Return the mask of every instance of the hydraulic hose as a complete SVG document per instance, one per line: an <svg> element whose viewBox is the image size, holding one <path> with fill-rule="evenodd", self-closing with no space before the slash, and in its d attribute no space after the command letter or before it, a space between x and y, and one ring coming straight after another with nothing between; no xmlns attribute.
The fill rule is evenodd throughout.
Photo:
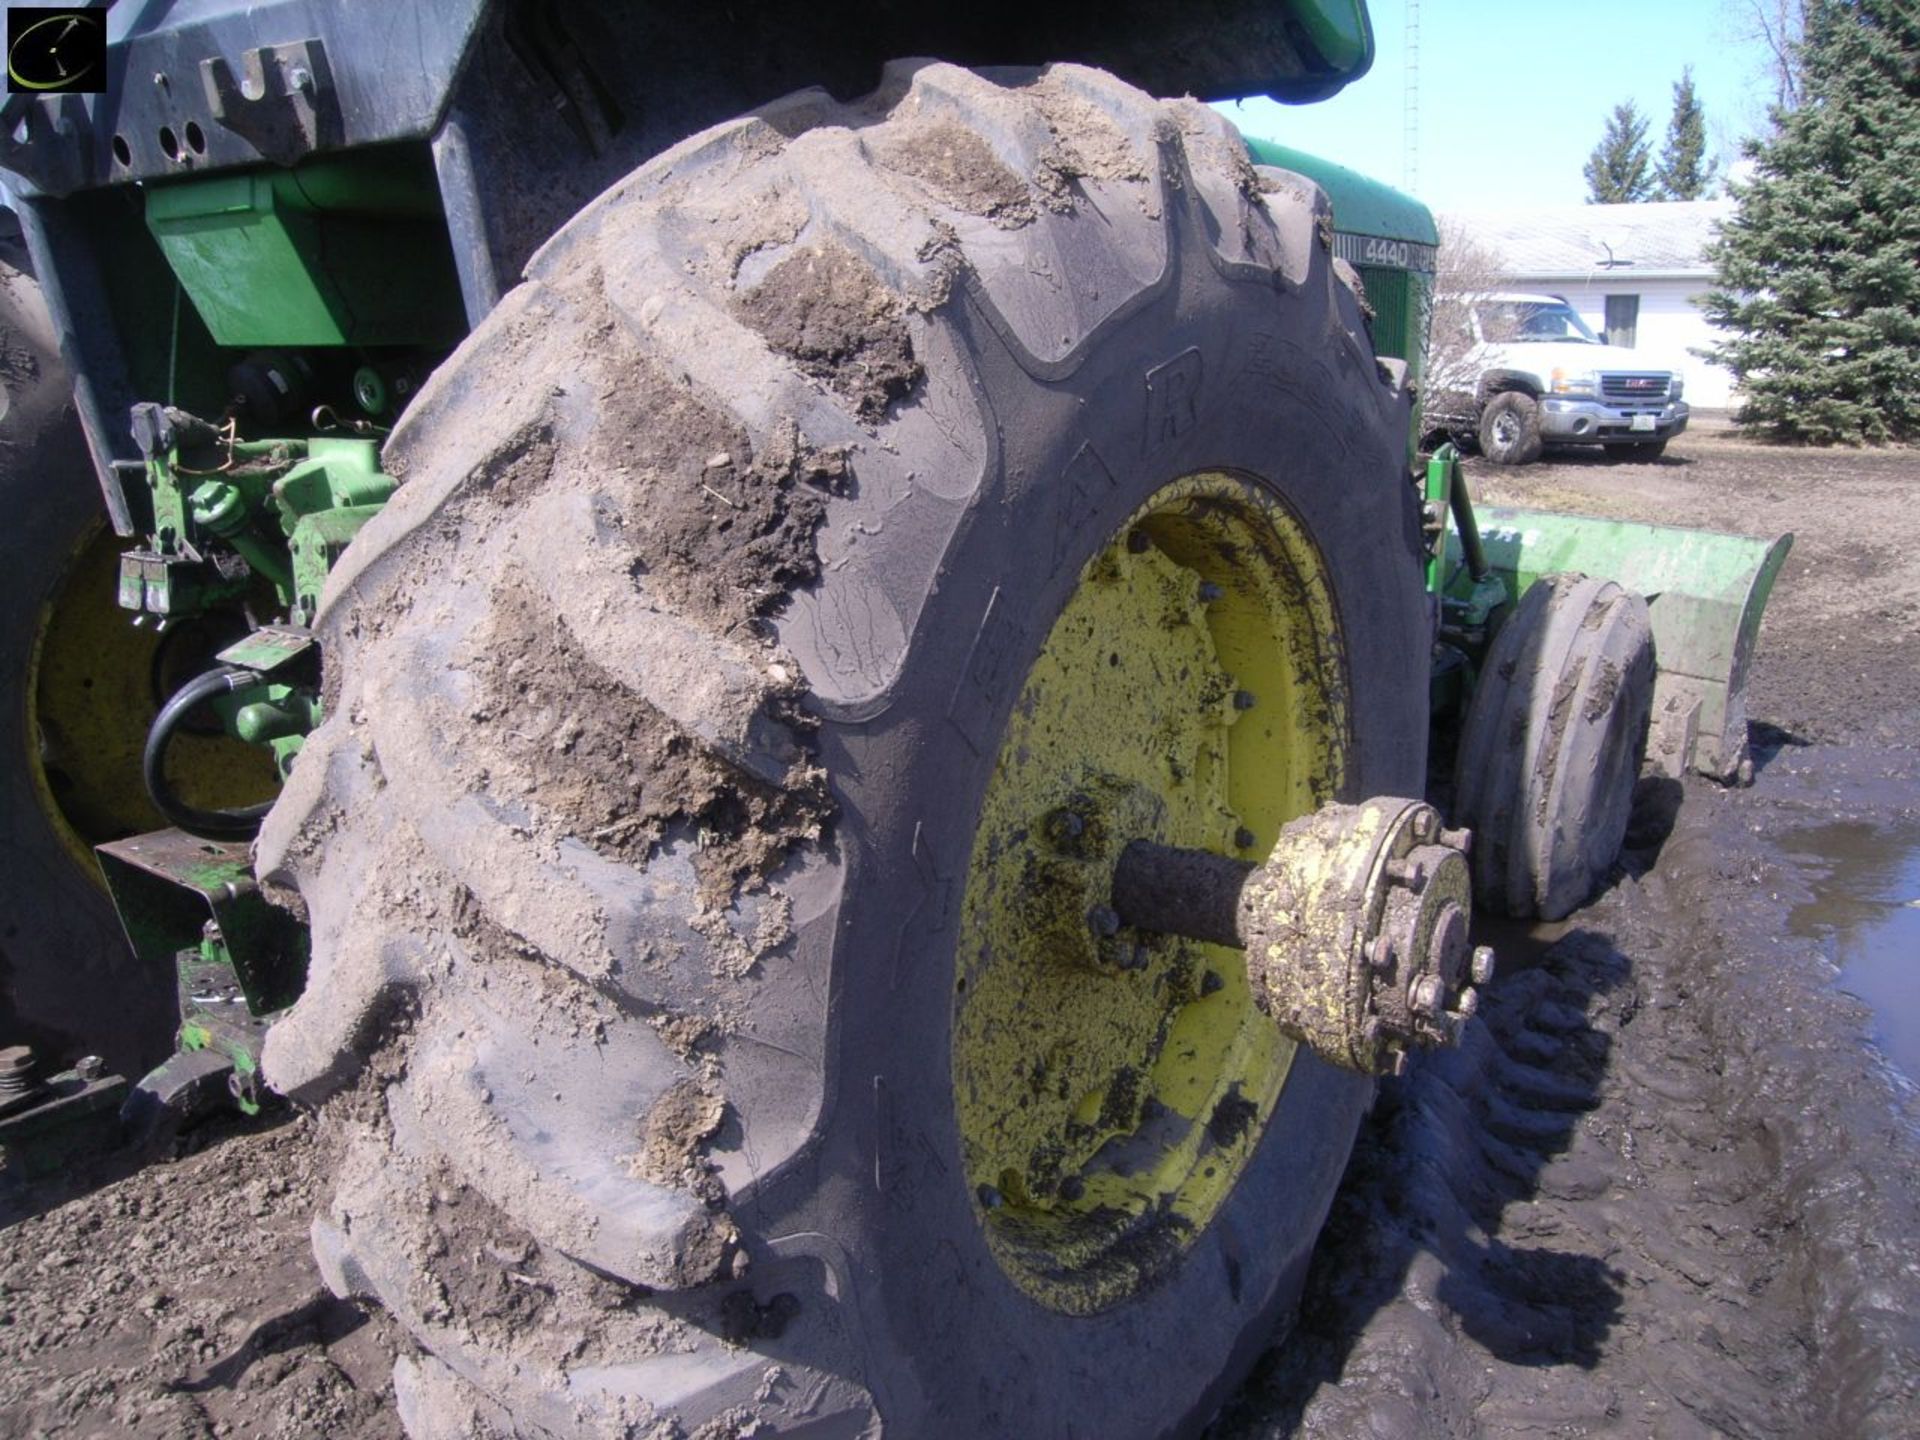
<svg viewBox="0 0 1920 1440"><path fill-rule="evenodd" d="M190 834L209 839L249 839L257 833L271 801L232 810L203 809L187 803L174 794L165 774L165 758L174 734L189 713L210 698L255 684L258 678L249 671L223 665L194 678L173 695L161 709L150 728L143 753L143 778L153 804L169 822Z"/></svg>

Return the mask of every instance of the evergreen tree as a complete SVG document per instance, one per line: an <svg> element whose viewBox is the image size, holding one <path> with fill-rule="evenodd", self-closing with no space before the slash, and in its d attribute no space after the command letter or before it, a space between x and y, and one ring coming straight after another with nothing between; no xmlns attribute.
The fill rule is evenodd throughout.
<svg viewBox="0 0 1920 1440"><path fill-rule="evenodd" d="M1703 108L1696 97L1690 66L1686 66L1673 88L1673 109L1662 154L1655 167L1656 199L1671 201L1689 201L1708 197L1712 189L1715 165L1706 158L1706 132Z"/></svg>
<svg viewBox="0 0 1920 1440"><path fill-rule="evenodd" d="M1800 73L1800 104L1774 113L1775 133L1744 147L1755 163L1753 180L1736 187L1738 210L1709 251L1716 282L1702 303L1710 322L1729 333L1708 353L1731 370L1745 395L1737 421L1783 439L1855 443L1920 438L1920 9L1907 0L1810 0Z"/></svg>
<svg viewBox="0 0 1920 1440"><path fill-rule="evenodd" d="M1647 119L1640 115L1635 104L1630 100L1614 107L1602 138L1591 153L1584 167L1584 174L1589 186L1588 204L1639 202L1648 199L1652 192L1649 148L1646 143Z"/></svg>

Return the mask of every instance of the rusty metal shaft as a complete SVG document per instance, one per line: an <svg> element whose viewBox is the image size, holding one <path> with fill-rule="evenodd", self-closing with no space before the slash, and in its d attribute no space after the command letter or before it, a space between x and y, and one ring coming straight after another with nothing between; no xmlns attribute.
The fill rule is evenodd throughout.
<svg viewBox="0 0 1920 1440"><path fill-rule="evenodd" d="M1240 932L1239 910L1242 891L1257 865L1204 851L1137 840L1126 845L1115 866L1112 889L1113 906L1123 924L1146 931L1182 935L1205 942L1244 949L1246 943Z"/></svg>

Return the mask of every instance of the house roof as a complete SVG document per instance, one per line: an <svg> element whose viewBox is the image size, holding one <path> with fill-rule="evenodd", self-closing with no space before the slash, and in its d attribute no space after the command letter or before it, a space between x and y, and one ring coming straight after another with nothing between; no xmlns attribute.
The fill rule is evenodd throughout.
<svg viewBox="0 0 1920 1440"><path fill-rule="evenodd" d="M1734 201L1722 199L1680 202L1562 206L1495 212L1455 212L1443 215L1443 246L1446 225L1457 225L1499 258L1505 271L1514 277L1577 278L1597 273L1657 277L1706 277L1711 270L1703 255L1717 223L1733 215Z"/></svg>

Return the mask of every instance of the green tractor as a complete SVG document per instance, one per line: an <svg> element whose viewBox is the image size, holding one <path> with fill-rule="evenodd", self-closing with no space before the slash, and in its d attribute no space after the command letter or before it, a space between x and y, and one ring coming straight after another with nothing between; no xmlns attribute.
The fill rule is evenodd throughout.
<svg viewBox="0 0 1920 1440"><path fill-rule="evenodd" d="M1746 658L1784 545L1471 510L1452 452L1413 444L1435 232L1422 206L1333 164L1247 142L1193 95L1320 99L1366 73L1373 35L1358 1L929 9L855 0L694 10L612 0L186 0L79 10L60 41L84 85L87 26L105 37L102 92L10 95L0 145L24 243L8 279L4 495L17 537L0 593L8 850L0 891L0 1143L20 1147L84 1112L162 1129L214 1100L318 1106L336 1146L334 1198L312 1233L327 1284L386 1305L417 1345L395 1363L401 1414L413 1434L1163 1435L1203 1424L1290 1308L1376 1078L1463 1033L1493 961L1468 941L1471 907L1564 915L1607 875L1643 763L1737 772Z"/></svg>

